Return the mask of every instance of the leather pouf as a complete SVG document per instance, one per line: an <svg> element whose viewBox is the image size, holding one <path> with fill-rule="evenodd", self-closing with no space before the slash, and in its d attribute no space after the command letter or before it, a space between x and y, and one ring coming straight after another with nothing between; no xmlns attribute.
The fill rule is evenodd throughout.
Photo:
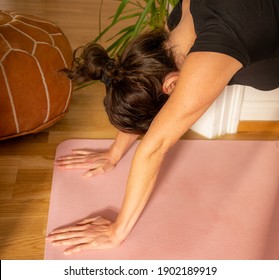
<svg viewBox="0 0 279 280"><path fill-rule="evenodd" d="M72 85L70 81L60 70L66 67L70 67L72 56L72 50L67 39L61 30L53 23L48 20L41 18L16 12L0 11L0 140L37 132L50 126L60 119L64 116L69 104L72 92Z"/></svg>

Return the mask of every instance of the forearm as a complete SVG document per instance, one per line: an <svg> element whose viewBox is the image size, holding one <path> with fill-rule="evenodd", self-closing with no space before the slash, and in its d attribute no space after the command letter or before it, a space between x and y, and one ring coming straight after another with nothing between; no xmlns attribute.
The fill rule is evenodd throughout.
<svg viewBox="0 0 279 280"><path fill-rule="evenodd" d="M110 150L109 152L111 157L113 158L116 163L122 158L139 136L140 135L133 134L129 134L119 131L118 132L116 138L112 145L111 144Z"/></svg>
<svg viewBox="0 0 279 280"><path fill-rule="evenodd" d="M157 176L162 162L164 158L164 153L159 149L146 148L146 144L141 143L138 148L133 159L129 176L127 184L124 198L120 212L117 219L115 223L115 231L117 238L123 241L129 233L135 224L142 212L154 188Z"/></svg>

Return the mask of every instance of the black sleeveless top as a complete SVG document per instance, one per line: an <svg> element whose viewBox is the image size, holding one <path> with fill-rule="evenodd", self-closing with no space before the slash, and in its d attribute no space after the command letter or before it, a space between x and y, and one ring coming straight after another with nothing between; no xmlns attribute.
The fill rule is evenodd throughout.
<svg viewBox="0 0 279 280"><path fill-rule="evenodd" d="M238 71L229 83L229 85L236 84L251 86L260 90L271 90L279 87L279 0L190 0L190 11L193 18L194 26L197 37L189 52L204 51L223 53L235 58L242 63L243 67L240 71ZM171 13L167 22L168 26L171 31L179 24L182 13L182 0L180 0Z"/></svg>

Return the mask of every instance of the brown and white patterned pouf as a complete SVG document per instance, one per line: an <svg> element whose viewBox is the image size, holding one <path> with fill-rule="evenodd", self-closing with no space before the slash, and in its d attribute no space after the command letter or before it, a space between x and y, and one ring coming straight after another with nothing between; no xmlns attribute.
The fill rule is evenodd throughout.
<svg viewBox="0 0 279 280"><path fill-rule="evenodd" d="M60 70L70 66L72 58L72 49L66 37L57 25L45 19L38 17L15 12L0 10L0 140L37 132L50 126L63 117L69 105L72 92L72 84Z"/></svg>

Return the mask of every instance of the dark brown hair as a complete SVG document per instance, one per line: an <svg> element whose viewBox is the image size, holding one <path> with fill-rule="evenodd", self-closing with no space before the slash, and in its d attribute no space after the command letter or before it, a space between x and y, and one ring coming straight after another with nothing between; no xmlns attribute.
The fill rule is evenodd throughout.
<svg viewBox="0 0 279 280"><path fill-rule="evenodd" d="M120 56L116 58L110 58L104 48L98 44L90 43L84 47L80 56L74 59L72 70L66 70L67 76L77 82L83 82L93 80L100 80L106 84L106 95L104 99L104 105L109 118L112 124L120 130L128 133L143 134L147 131L153 119L168 99L168 95L163 93L162 86L165 77L169 72L178 71L171 51L166 49L165 44L168 39L168 32L161 28L141 35L130 42L128 46Z"/></svg>

